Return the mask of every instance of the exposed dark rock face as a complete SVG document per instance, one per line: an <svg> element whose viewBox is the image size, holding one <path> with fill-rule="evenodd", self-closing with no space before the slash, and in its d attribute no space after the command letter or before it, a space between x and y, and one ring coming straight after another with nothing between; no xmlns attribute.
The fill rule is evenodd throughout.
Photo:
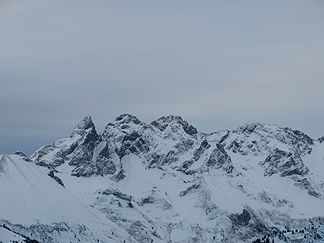
<svg viewBox="0 0 324 243"><path fill-rule="evenodd" d="M97 133L95 129L95 127L90 117L86 117L81 123L80 122L72 133L72 137L79 135L81 138L78 142L76 147L75 145L69 148L65 154L70 153L71 157L69 164L78 166L86 164L91 164L93 155L93 151L96 145L100 142L100 138Z"/></svg>
<svg viewBox="0 0 324 243"><path fill-rule="evenodd" d="M146 153L149 151L149 147L145 140L136 132L134 132L132 133L124 136L122 140L122 145L118 153L120 157L121 158L130 153L135 153L133 154L141 155L142 153Z"/></svg>
<svg viewBox="0 0 324 243"><path fill-rule="evenodd" d="M278 173L282 176L303 175L307 174L308 170L308 169L304 164L300 157L296 155L295 156L290 152L283 151L277 148L276 148L274 152L266 158L266 160L261 164L266 167L265 170L265 176L270 176L274 174Z"/></svg>
<svg viewBox="0 0 324 243"><path fill-rule="evenodd" d="M195 143L195 141L191 139L186 139L182 140L176 144L175 145L174 147L179 153L183 153L188 152L191 148L192 150L192 148Z"/></svg>
<svg viewBox="0 0 324 243"><path fill-rule="evenodd" d="M110 153L111 153L107 144L106 144L104 148L100 151L97 157L96 162L98 173L100 173L102 175L113 175L116 171L116 167L113 160L110 155Z"/></svg>
<svg viewBox="0 0 324 243"><path fill-rule="evenodd" d="M107 195L112 195L120 199L129 201L131 200L131 196L128 195L123 193L116 189L114 190L110 189L106 189L106 190L102 192L102 194Z"/></svg>
<svg viewBox="0 0 324 243"><path fill-rule="evenodd" d="M160 130L163 131L169 126L173 126L174 128L175 124L176 124L180 125L185 132L189 135L194 135L198 133L197 129L195 128L186 121L184 121L180 116L176 116L171 115L164 117L164 116L152 122L151 124Z"/></svg>
<svg viewBox="0 0 324 243"><path fill-rule="evenodd" d="M324 136L320 138L317 140L321 143L323 143L324 141Z"/></svg>
<svg viewBox="0 0 324 243"><path fill-rule="evenodd" d="M162 158L161 162L161 166L168 164L171 164L177 161L178 158L175 151L172 150L170 151Z"/></svg>
<svg viewBox="0 0 324 243"><path fill-rule="evenodd" d="M199 184L194 184L179 193L179 196L182 197L186 195L190 192L201 187L201 185Z"/></svg>
<svg viewBox="0 0 324 243"><path fill-rule="evenodd" d="M305 148L305 145L312 145L314 144L314 140L310 137L304 133L298 130L294 130L290 128L284 128L284 130L288 135L292 141L292 144L296 146L297 149L306 150L309 152L308 148Z"/></svg>
<svg viewBox="0 0 324 243"><path fill-rule="evenodd" d="M208 160L206 164L209 168L210 167L217 169L223 168L227 173L231 173L233 171L234 167L232 164L230 156L227 154L225 150L221 144L216 144L216 148L212 151Z"/></svg>
<svg viewBox="0 0 324 243"><path fill-rule="evenodd" d="M149 164L148 167L151 168L158 167L160 164L161 158L162 160L163 155L155 153L153 153L150 158L149 160Z"/></svg>
<svg viewBox="0 0 324 243"><path fill-rule="evenodd" d="M15 153L14 151L14 154L20 156L24 158L28 158L27 157L24 153L20 151L16 151Z"/></svg>
<svg viewBox="0 0 324 243"><path fill-rule="evenodd" d="M109 176L116 181L124 180L126 173L122 160L129 155L135 155L142 159L146 168L158 168L165 170L172 168L187 175L194 175L204 173L211 170L222 170L232 176L233 171L237 171L233 164L230 152L238 153L244 156L251 155L255 156L262 155L267 159L259 163L264 167L264 176L278 174L283 177L291 177L300 188L304 188L312 195L321 195L311 186L301 181L308 172L308 168L303 164L303 157L312 151L313 139L300 131L276 126L253 123L241 126L234 130L225 131L219 135L199 133L194 127L180 117L171 115L162 117L147 125L134 116L127 114L123 114L116 118L115 122L107 124L103 132L98 134L90 117L85 117L75 128L69 138L58 140L52 145L45 146L37 151L31 156L31 160L40 165L45 166L54 171L65 162L72 166L71 175L81 177L87 177L96 175ZM281 144L287 147L286 151L279 149L276 144Z"/></svg>
<svg viewBox="0 0 324 243"><path fill-rule="evenodd" d="M55 176L54 171L51 171L47 174L52 178L59 184L64 187L64 183L63 182L59 177Z"/></svg>
<svg viewBox="0 0 324 243"><path fill-rule="evenodd" d="M98 216L87 224L96 227L80 242L99 242L96 233L115 242L151 242L218 242L237 243L250 242L260 236L284 228L290 229L296 225L311 224L310 219L315 214L313 209L304 207L300 202L311 202L321 210L324 187L323 179L309 162L309 153L321 154L321 139L315 141L300 131L273 125L254 123L241 126L233 130L226 130L208 134L202 133L178 116L166 116L147 124L126 113L116 118L114 122L107 124L102 132L98 134L90 117L84 118L75 128L69 137L37 150L29 160L24 154L17 152L15 157L19 156L17 164L27 165L37 170L46 178L40 181L51 180L48 185L55 187L50 191L66 192L72 190L83 203L75 208L77 217L81 215L86 207ZM78 240L76 236L88 231L86 227L74 228L79 222L69 223L67 218L67 223L48 225L16 226L22 232L39 233L35 238L43 242L55 242L56 235L68 235L73 242ZM112 225L116 226L119 238L111 238L112 234L106 232ZM26 184L37 187L37 181L30 180L34 176L29 176ZM292 187L296 193L296 197L288 192ZM5 166L8 162L5 157L0 162ZM71 198L72 209L77 205ZM48 168L39 168L34 163ZM53 179L64 188L56 185ZM103 233L99 229L103 224ZM66 195L66 202L71 199ZM98 221L98 225L91 224ZM319 218L317 223L324 219Z"/></svg>
<svg viewBox="0 0 324 243"><path fill-rule="evenodd" d="M100 141L100 138L97 133L94 125L90 117L85 117L75 128L69 138L56 141L53 145L49 145L41 148L32 155L31 158L35 163L40 164L48 164L54 168L66 162L70 165L75 166L74 174L78 176L89 176L95 173L94 168L95 168L92 164L93 151L96 146ZM51 157L48 161L47 156L51 155Z"/></svg>
<svg viewBox="0 0 324 243"><path fill-rule="evenodd" d="M222 142L229 149L235 153L239 152L243 155L253 154L257 155L270 152L274 149L271 145L271 141L276 141L280 143L286 144L289 148L291 152L300 156L304 155L311 152L312 148L311 148L315 141L307 135L299 131L288 128L282 128L278 126L272 125L268 125L257 123L252 123L247 125L239 127L224 138Z"/></svg>
<svg viewBox="0 0 324 243"><path fill-rule="evenodd" d="M232 221L234 225L239 226L247 226L249 223L251 219L251 216L249 212L245 209L242 210L244 211L240 214L234 214L230 216L230 218Z"/></svg>
<svg viewBox="0 0 324 243"><path fill-rule="evenodd" d="M19 151L17 151L13 154L20 156L24 161L28 162L32 162L32 160L31 160L27 157L28 156L23 153L24 152Z"/></svg>
<svg viewBox="0 0 324 243"><path fill-rule="evenodd" d="M315 197L320 198L320 194L317 192L316 191L312 184L311 183L307 178L301 178L303 179L296 178L296 182L295 185L296 185L302 189L307 190L308 194Z"/></svg>
<svg viewBox="0 0 324 243"><path fill-rule="evenodd" d="M146 204L152 204L156 201L154 197L150 196L149 197L143 198L140 202L139 204L142 206Z"/></svg>
<svg viewBox="0 0 324 243"><path fill-rule="evenodd" d="M210 146L207 140L206 139L202 141L198 149L195 150L193 154L193 160L196 161L201 157L201 156Z"/></svg>
<svg viewBox="0 0 324 243"><path fill-rule="evenodd" d="M182 167L183 170L187 170L194 162L194 160L187 160L183 162Z"/></svg>
<svg viewBox="0 0 324 243"><path fill-rule="evenodd" d="M116 181L117 181L117 182L122 180L126 177L125 172L123 169L121 170L111 178Z"/></svg>
<svg viewBox="0 0 324 243"><path fill-rule="evenodd" d="M143 123L136 117L132 115L128 114L123 114L119 116L114 120L121 124L125 124L126 125L130 123L139 124Z"/></svg>

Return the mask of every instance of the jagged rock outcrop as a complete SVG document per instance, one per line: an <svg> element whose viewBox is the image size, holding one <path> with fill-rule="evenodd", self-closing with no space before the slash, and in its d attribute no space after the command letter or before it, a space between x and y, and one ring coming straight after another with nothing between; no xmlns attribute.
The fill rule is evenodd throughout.
<svg viewBox="0 0 324 243"><path fill-rule="evenodd" d="M31 157L34 162L41 165L46 164L54 168L63 164L63 163L67 163L72 166L75 166L76 170L82 170L79 168L85 168L90 165L92 161L93 151L96 145L100 142L100 138L97 133L93 122L92 121L91 117L85 117L75 128L72 132L69 138L62 139L55 142L51 145L44 146L35 152Z"/></svg>
<svg viewBox="0 0 324 243"><path fill-rule="evenodd" d="M218 169L223 168L228 174L232 172L234 168L234 167L232 164L230 156L227 153L224 148L221 144L216 144L216 148L212 151L206 163L207 166L213 168Z"/></svg>
<svg viewBox="0 0 324 243"><path fill-rule="evenodd" d="M67 163L72 166L71 175L76 176L88 177L92 175L106 175L117 180L125 179L124 166L121 161L125 156L134 154L142 158L148 168L168 169L171 167L188 175L199 173L212 169L221 169L228 174L232 173L235 167L228 152L239 153L243 156L267 156L260 164L264 167L264 176L270 176L277 173L284 177L296 175L303 176L308 173L308 168L304 165L302 157L311 153L314 140L302 132L288 128L284 128L274 125L268 125L257 123L248 124L222 134L208 134L200 133L191 125L180 117L171 115L162 117L148 124L141 121L133 115L124 114L117 117L114 122L107 125L101 134L97 133L91 117L85 117L75 128L69 138L58 140L54 144L43 147L34 153L30 158L37 164L49 167L53 170L62 164ZM298 185L303 185L300 178L294 178ZM320 195L315 189L312 194ZM191 157L190 159L181 159L185 157Z"/></svg>
<svg viewBox="0 0 324 243"><path fill-rule="evenodd" d="M64 183L63 182L59 177L54 174L54 171L50 171L48 174L48 176L49 176L54 179L57 183L64 187Z"/></svg>
<svg viewBox="0 0 324 243"><path fill-rule="evenodd" d="M216 132L208 134L201 132L179 116L164 116L150 123L146 123L129 114L123 114L105 126L102 132L98 133L90 116L86 117L75 127L70 136L43 147L36 151L30 158L19 152L9 156L3 156L0 160L0 180L9 185L27 187L41 207L43 203L52 207L57 204L62 206L49 211L51 221L38 223L38 208L31 217L36 219L31 224L25 225L20 222L10 222L0 216L0 222L5 222L19 232L36 235L35 239L51 242L60 242L65 236L69 241L93 242L97 241L96 235L110 242L175 242L220 242L233 243L251 242L258 237L288 228L309 227L313 224L320 225L324 218L323 198L324 192L324 177L321 171L324 155L323 139L314 140L300 131L275 125L252 123L241 126L235 129ZM78 215L86 214L91 219L82 218L83 225L76 220L72 223L60 214L69 214ZM9 198L14 195L0 185L1 194ZM24 183L7 182L16 178L24 178ZM3 176L8 170L8 164L14 176ZM0 207L10 209L9 205L2 201ZM75 203L74 199L81 199L83 207ZM17 207L20 214L26 213L23 207ZM49 192L40 187L47 184L50 188ZM96 231L99 226L107 224L103 229ZM71 198L65 197L67 193L72 193ZM17 170L20 166L29 168ZM51 195L54 190L56 196ZM64 212L66 206L69 210Z"/></svg>
<svg viewBox="0 0 324 243"><path fill-rule="evenodd" d="M321 137L317 140L321 143L323 143L324 141L324 135L323 137Z"/></svg>
<svg viewBox="0 0 324 243"><path fill-rule="evenodd" d="M234 153L238 152L244 155L252 154L254 155L267 154L277 148L282 144L288 150L301 156L311 152L314 140L307 135L299 131L274 125L269 125L257 123L252 123L242 126L241 126L231 132L230 133L223 143L226 143L226 148L234 152Z"/></svg>
<svg viewBox="0 0 324 243"><path fill-rule="evenodd" d="M167 127L168 128L174 131L179 129L179 127L182 128L185 133L191 136L194 135L196 135L198 132L196 128L191 125L186 121L184 121L180 116L176 116L170 115L168 116L164 116L156 120L151 123L154 127L158 128L160 131L164 131Z"/></svg>
<svg viewBox="0 0 324 243"><path fill-rule="evenodd" d="M300 175L302 176L308 173L309 169L304 165L302 160L301 159L298 155L294 155L290 152L283 151L277 148L265 159L265 161L261 163L265 168L265 176L270 176L274 174L279 173L281 176L286 177L284 176Z"/></svg>

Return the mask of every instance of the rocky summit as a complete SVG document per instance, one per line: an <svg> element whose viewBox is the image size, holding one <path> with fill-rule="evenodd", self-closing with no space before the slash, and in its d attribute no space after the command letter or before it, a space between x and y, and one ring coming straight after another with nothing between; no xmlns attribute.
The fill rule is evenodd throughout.
<svg viewBox="0 0 324 243"><path fill-rule="evenodd" d="M85 117L73 130L70 136L40 148L29 157L20 152L8 155L0 155L0 242L12 240L19 242L133 242L141 243L170 242L227 242L231 243L250 242L324 242L324 138L312 138L301 131L279 126L256 123L245 124L235 129L206 133L200 132L192 125L179 116L164 116L148 124L129 114L124 114L107 124L101 133L97 131L91 117Z"/></svg>

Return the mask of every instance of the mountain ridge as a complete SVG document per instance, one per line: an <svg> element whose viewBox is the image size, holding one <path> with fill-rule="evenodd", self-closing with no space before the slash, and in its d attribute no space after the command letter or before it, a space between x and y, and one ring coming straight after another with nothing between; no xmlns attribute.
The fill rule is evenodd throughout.
<svg viewBox="0 0 324 243"><path fill-rule="evenodd" d="M323 143L298 130L260 123L248 123L234 129L208 133L201 132L179 116L170 115L161 117L147 124L130 114L124 114L117 117L114 122L108 123L102 131L98 133L90 115L81 120L72 131L69 137L58 140L35 151L29 158L19 152L8 157L33 164L41 169L43 177L54 183L66 193L71 194L101 217L115 227L118 235L113 242L188 242L248 242L272 231L295 227L303 228L323 224L324 214L323 202L324 196L324 148ZM87 222L86 236L78 235L79 240L87 242L91 234L91 223ZM54 243L63 236L54 236L47 232L36 240L41 241L50 237ZM63 221L68 225L72 223L58 215L58 223ZM96 232L103 242L107 242L101 232ZM316 239L306 238L305 242L311 241ZM48 227L48 223L44 222L42 227ZM38 217L31 216L36 223Z"/></svg>

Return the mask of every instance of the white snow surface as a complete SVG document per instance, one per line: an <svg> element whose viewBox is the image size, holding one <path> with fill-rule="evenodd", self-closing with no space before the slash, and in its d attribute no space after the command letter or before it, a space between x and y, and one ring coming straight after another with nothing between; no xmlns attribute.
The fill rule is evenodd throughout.
<svg viewBox="0 0 324 243"><path fill-rule="evenodd" d="M4 228L2 227L0 227L0 242L8 243L11 242L15 242L20 243L24 242L25 238Z"/></svg>
<svg viewBox="0 0 324 243"><path fill-rule="evenodd" d="M87 242L90 238L94 242L97 238L108 242L108 239L115 239L117 243L119 238L110 234L115 231L115 235L125 235L124 231L119 229L111 222L87 205L82 202L77 196L72 193L68 189L61 186L53 179L47 175L47 170L31 162L26 161L21 157L17 155L0 155L0 193L1 197L0 204L0 213L2 222L18 223L27 227L34 224L49 225L56 223L65 223L76 228L74 234L78 234L76 229L81 225L86 225L91 233L91 235L85 237L81 242ZM78 239L73 236L57 236L56 242L69 242ZM4 237L1 232L0 241ZM95 232L95 237L91 236ZM107 233L107 228L110 229Z"/></svg>
<svg viewBox="0 0 324 243"><path fill-rule="evenodd" d="M93 131L91 120L87 119L80 123L69 138L62 139L49 146L45 146L34 153L29 161L18 155L0 155L0 193L4 199L0 200L0 220L17 230L21 229L16 225L23 225L25 233L31 233L31 225L51 225L62 222L69 226L69 230L55 234L43 233L52 237L52 242L98 242L169 242L250 242L271 229L299 228L308 227L312 224L324 222L324 143L313 141L296 131L274 125L248 124L231 131L223 131L211 134L195 133L190 134L183 129L186 124L174 117L169 117L160 121L161 127L141 123L131 116L123 116L114 123L106 126L97 143L86 144L87 135ZM77 165L69 163L76 157L71 147L76 146L93 150L90 161L80 161L81 166L87 166L91 169L98 164L102 151L108 146L110 158L116 168L115 174L90 174L86 176L72 176ZM297 161L291 164L294 173L286 175L288 164L275 170L275 174L266 174L268 156L277 156L278 150L288 154L282 160L301 161L306 169L298 171ZM146 143L121 156L116 151L124 146L125 134L138 136ZM53 166L52 162L61 159L61 154L65 155L63 163L56 164L54 174L64 182L64 187L48 175ZM213 152L218 156L216 161L221 163L212 166L208 165ZM135 145L140 139L130 137L128 141ZM151 161L159 154L159 162L152 165ZM77 233L82 224L87 228L83 233ZM182 170L186 161L191 161L186 171ZM123 172L124 178L116 179L118 172ZM85 153L76 149L78 158ZM48 168L38 165L40 161L48 165ZM222 155L222 147L228 157ZM166 163L162 161L171 154ZM37 239L42 240L42 234ZM164 127L166 120L168 125Z"/></svg>

